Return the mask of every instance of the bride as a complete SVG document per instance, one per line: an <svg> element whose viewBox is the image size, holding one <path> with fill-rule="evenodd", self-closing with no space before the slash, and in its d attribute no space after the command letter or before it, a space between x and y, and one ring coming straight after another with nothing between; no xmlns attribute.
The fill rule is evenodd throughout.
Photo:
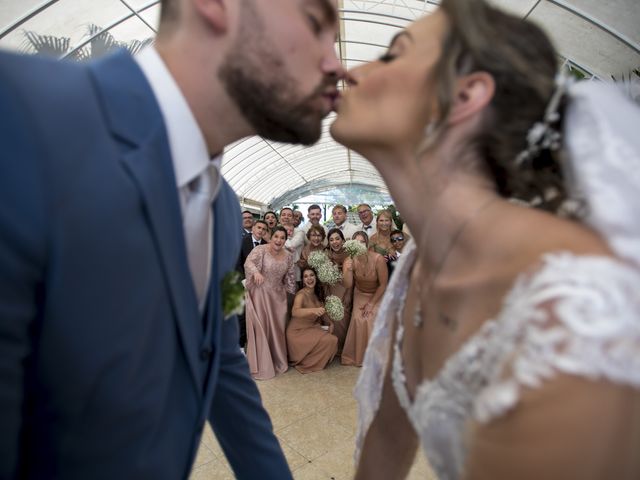
<svg viewBox="0 0 640 480"><path fill-rule="evenodd" d="M330 132L338 141L366 156L382 174L415 239L404 252L383 300L356 390L360 410L357 452L357 479L404 479L420 445L440 479L640 479L640 229L638 225L640 173L637 129L640 113L609 87L592 82L567 87L567 81L557 75L557 55L545 34L537 26L492 8L482 0L443 0L437 12L419 20L394 38L387 52L377 61L353 70Z"/></svg>

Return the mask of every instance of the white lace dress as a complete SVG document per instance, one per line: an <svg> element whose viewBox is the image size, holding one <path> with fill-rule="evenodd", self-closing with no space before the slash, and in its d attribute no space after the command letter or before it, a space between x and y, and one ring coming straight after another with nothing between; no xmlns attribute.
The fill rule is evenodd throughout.
<svg viewBox="0 0 640 480"><path fill-rule="evenodd" d="M594 379L603 379L640 389L640 273L635 269L611 258L558 253L545 255L535 273L519 277L505 298L502 309L496 318L487 321L445 364L435 379L420 383L411 402L407 391L400 352L403 333L402 322L397 319L402 312L415 254L414 244L410 244L401 258L381 305L355 393L360 407L356 455L358 459L366 433L378 409L389 350L393 347L392 379L395 392L420 440L424 452L440 480L460 479L466 458L463 438L468 421L488 422L504 414L517 404L521 387L535 388L559 372ZM399 324L396 345L391 345L392 329Z"/></svg>

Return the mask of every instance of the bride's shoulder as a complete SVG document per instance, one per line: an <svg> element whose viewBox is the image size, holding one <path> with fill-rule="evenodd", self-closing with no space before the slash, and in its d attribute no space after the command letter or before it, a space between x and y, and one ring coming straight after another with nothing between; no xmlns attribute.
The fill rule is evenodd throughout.
<svg viewBox="0 0 640 480"><path fill-rule="evenodd" d="M572 264L580 267L582 272L586 272L590 269L597 270L617 270L629 268L622 259L618 258L605 239L588 226L579 221L563 218L527 207L517 214L517 220L510 222L506 228L493 230L485 248L490 252L486 256L496 264L504 266L495 271L517 280L523 277L531 277L543 270L548 271L555 265L562 264L563 268L555 268L558 277L562 277L563 269ZM572 275L569 270L565 274Z"/></svg>

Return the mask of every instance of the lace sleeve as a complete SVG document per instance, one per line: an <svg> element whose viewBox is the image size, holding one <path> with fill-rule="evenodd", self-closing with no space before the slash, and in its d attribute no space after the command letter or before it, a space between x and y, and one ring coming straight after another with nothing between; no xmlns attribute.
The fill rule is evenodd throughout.
<svg viewBox="0 0 640 480"><path fill-rule="evenodd" d="M284 284L285 288L288 293L295 294L297 289L295 272L294 265L294 254L287 254L287 269L284 280Z"/></svg>
<svg viewBox="0 0 640 480"><path fill-rule="evenodd" d="M245 271L245 277L247 281L247 287L253 286L253 276L255 272L261 273L266 246L260 245L252 249L247 258L244 265Z"/></svg>
<svg viewBox="0 0 640 480"><path fill-rule="evenodd" d="M481 422L487 422L507 412L518 403L521 388L539 388L547 380L560 373L596 380L603 380L640 389L640 297L638 293L640 275L636 270L610 258L602 257L577 257L568 253L547 256L541 269L528 278L518 282L507 298L486 351L490 353L482 363L489 373L486 386L479 391L474 403L474 417Z"/></svg>

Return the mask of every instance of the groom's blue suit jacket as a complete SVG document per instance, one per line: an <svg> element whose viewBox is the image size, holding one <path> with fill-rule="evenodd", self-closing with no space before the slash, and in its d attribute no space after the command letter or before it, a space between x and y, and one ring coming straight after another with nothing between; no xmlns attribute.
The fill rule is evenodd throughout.
<svg viewBox="0 0 640 480"><path fill-rule="evenodd" d="M0 53L0 478L141 479L178 479L187 477L208 418L238 479L290 479L290 473L238 344L237 319L223 320L219 285L226 273L234 270L240 247L240 211L236 196L225 181L214 204L215 225L210 288L204 322L199 312L188 266L177 189L162 115L145 77L129 55L121 52L95 63L80 65Z"/></svg>

